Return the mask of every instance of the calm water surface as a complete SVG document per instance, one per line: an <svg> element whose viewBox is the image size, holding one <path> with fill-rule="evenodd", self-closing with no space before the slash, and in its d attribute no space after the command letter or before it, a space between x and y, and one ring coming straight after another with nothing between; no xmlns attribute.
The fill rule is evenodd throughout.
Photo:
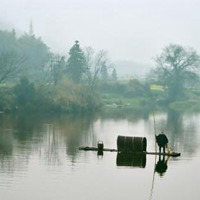
<svg viewBox="0 0 200 200"><path fill-rule="evenodd" d="M199 200L200 192L199 188L200 182L200 176L199 172L200 166L200 114L188 114L182 115L171 112L156 115L156 131L164 130L167 134L170 142L170 148L177 152L181 152L181 157L169 158L165 172L161 173L155 171L155 167L159 160L157 156L149 155L145 157L124 157L114 152L104 152L103 155L99 155L94 151L82 151L78 150L78 146L97 146L98 140L103 140L105 148L116 148L117 135L147 137L147 151L155 151L154 132L154 121L152 116L146 117L113 118L99 117L71 117L61 116L57 117L13 116L0 115L0 195L2 200L64 200L68 199L73 200L118 200L127 199L146 200L150 199L155 200Z"/></svg>

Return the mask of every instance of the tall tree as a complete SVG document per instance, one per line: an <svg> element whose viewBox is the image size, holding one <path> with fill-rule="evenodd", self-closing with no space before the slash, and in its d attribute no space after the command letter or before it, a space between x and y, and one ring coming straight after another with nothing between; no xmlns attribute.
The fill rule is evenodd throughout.
<svg viewBox="0 0 200 200"><path fill-rule="evenodd" d="M18 40L20 45L20 48L23 54L26 57L26 61L24 65L24 75L28 77L31 81L33 81L37 82L43 79L45 71L44 70L45 66L49 61L51 54L48 47L41 39L42 38L37 38L33 35L23 34L25 35L21 36Z"/></svg>
<svg viewBox="0 0 200 200"><path fill-rule="evenodd" d="M107 82L109 78L107 66L105 61L103 64L102 62L102 66L100 71L101 75L101 79L103 82Z"/></svg>
<svg viewBox="0 0 200 200"><path fill-rule="evenodd" d="M75 83L79 83L82 79L83 75L87 70L85 58L84 53L80 47L79 42L80 41L75 41L75 43L71 49L70 50L69 54L69 58L67 62L67 71L69 75L69 76Z"/></svg>
<svg viewBox="0 0 200 200"><path fill-rule="evenodd" d="M117 73L115 68L114 68L111 75L111 80L113 81L117 81Z"/></svg>
<svg viewBox="0 0 200 200"><path fill-rule="evenodd" d="M16 52L19 48L18 46L18 42L16 36L14 28L11 32L7 31L4 31L0 30L0 53L2 53L14 51Z"/></svg>
<svg viewBox="0 0 200 200"><path fill-rule="evenodd" d="M50 61L50 70L51 78L55 86L62 78L62 76L65 70L65 67L66 65L64 56L57 55L53 55Z"/></svg>
<svg viewBox="0 0 200 200"><path fill-rule="evenodd" d="M19 47L19 43L16 37L14 29L11 32L7 31L2 31L0 30L0 73L0 83L4 81L13 81L13 79L17 78L18 75L22 68L22 66L25 61L23 54L22 55L21 50Z"/></svg>
<svg viewBox="0 0 200 200"><path fill-rule="evenodd" d="M186 49L179 45L172 44L164 48L160 56L156 57L155 61L157 65L156 69L155 70L154 69L152 74L158 82L162 84L168 88L168 97L169 103L175 101L181 97L183 95L184 91L184 87L188 84L191 79L196 80L198 79L198 75L197 73L200 66L200 57L195 50L191 49Z"/></svg>
<svg viewBox="0 0 200 200"><path fill-rule="evenodd" d="M86 65L88 70L87 71L87 79L90 90L90 92L94 92L94 91L99 79L104 67L109 65L109 60L108 60L106 51L104 51L102 50L96 53L95 52L91 47L87 47L85 50ZM107 67L106 69L106 74L107 72Z"/></svg>

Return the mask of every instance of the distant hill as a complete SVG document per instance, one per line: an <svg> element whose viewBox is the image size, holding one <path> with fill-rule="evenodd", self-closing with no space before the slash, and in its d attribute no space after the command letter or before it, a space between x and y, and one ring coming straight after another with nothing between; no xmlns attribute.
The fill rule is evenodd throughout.
<svg viewBox="0 0 200 200"><path fill-rule="evenodd" d="M114 61L113 63L117 72L118 77L132 77L143 76L150 71L151 68L153 67L152 64L139 63L139 62L124 60L116 60L118 61Z"/></svg>

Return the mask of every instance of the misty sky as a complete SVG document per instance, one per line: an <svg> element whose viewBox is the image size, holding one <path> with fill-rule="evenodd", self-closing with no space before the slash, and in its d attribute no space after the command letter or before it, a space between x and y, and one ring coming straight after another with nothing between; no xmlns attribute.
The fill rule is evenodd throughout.
<svg viewBox="0 0 200 200"><path fill-rule="evenodd" d="M12 27L23 32L28 32L31 19L33 22L34 32L36 36L41 37L46 44L50 47L53 52L68 52L69 48L73 45L75 40L79 40L81 47L91 46L97 50L103 49L108 51L111 60L131 60L146 63L152 62L152 57L161 53L162 48L171 43L181 44L180 45L192 47L199 52L200 50L200 0L0 0L0 23L8 24L8 27Z"/></svg>

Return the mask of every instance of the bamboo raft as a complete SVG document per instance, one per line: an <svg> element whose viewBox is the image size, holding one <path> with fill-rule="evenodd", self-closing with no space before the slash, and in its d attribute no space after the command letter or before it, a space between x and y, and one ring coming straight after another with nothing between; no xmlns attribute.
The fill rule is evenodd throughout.
<svg viewBox="0 0 200 200"><path fill-rule="evenodd" d="M97 147L87 147L89 146L83 147L79 147L79 150L89 151L93 151L104 152L102 151L116 152L125 154L129 154L146 155L153 155L166 156L177 157L181 155L180 153L172 152L168 153L154 152L148 152L147 149L147 139L144 137L138 137L122 136L118 136L117 141L117 149L113 149L105 148L104 147L103 141L98 141Z"/></svg>
<svg viewBox="0 0 200 200"><path fill-rule="evenodd" d="M155 155L166 156L177 157L181 155L181 153L173 152L167 153L151 152L145 151L141 151L143 152L128 152L126 153L137 154L142 154L151 155ZM79 150L90 151L100 151L115 152L120 152L116 149L114 149L104 148L100 150L99 148L95 147L91 147L85 146L87 147L79 147Z"/></svg>

